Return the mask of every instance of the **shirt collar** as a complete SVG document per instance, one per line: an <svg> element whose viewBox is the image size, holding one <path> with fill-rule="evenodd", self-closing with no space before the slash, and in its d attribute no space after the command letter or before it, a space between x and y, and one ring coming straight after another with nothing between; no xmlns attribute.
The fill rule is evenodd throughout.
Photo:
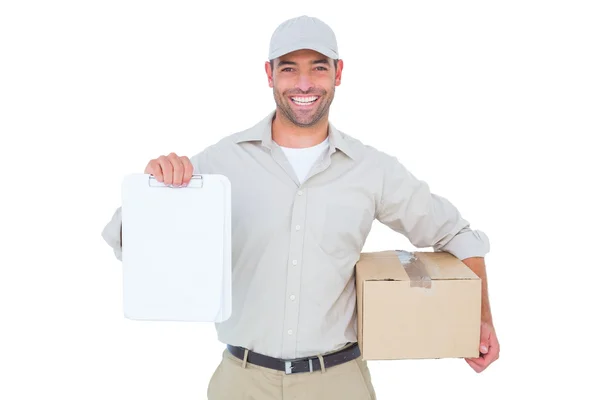
<svg viewBox="0 0 600 400"><path fill-rule="evenodd" d="M264 118L254 126L235 135L235 142L238 143L256 141L260 141L262 146L271 149L274 147L275 143L272 139L272 121L275 116L276 110L273 110ZM344 133L340 131L330 122L328 123L329 133L329 139L330 147L329 154L331 155L336 149L340 150L352 159L356 159L357 155L352 145Z"/></svg>

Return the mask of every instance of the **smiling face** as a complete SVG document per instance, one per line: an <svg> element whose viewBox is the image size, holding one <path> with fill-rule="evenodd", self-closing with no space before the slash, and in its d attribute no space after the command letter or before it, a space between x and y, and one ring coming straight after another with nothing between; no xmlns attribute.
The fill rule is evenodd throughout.
<svg viewBox="0 0 600 400"><path fill-rule="evenodd" d="M273 89L275 101L278 109L283 116L298 127L311 127L328 114L329 108L334 97L335 89L341 82L341 75L343 64L342 60L337 60L337 68L332 59L312 50L299 50L287 54L265 64L269 85Z"/></svg>

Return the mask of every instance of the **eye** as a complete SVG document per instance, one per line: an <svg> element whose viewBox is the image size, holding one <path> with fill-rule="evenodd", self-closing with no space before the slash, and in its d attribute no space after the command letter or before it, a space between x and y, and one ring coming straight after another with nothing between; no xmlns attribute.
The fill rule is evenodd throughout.
<svg viewBox="0 0 600 400"><path fill-rule="evenodd" d="M280 71L285 72L291 72L292 70L292 68L288 67L286 68L284 68Z"/></svg>
<svg viewBox="0 0 600 400"><path fill-rule="evenodd" d="M327 68L322 66L320 66L316 68L319 70L322 71L327 71Z"/></svg>

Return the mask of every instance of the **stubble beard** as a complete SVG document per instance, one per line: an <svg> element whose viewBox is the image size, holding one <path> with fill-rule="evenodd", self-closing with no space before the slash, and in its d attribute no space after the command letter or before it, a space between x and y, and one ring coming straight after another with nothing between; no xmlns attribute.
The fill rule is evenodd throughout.
<svg viewBox="0 0 600 400"><path fill-rule="evenodd" d="M288 91L281 94L274 89L274 96L277 107L290 122L299 127L304 128L311 127L320 121L327 113L334 97L335 87L331 88L331 96L325 91L320 91L318 92L312 91L305 93L292 92ZM316 95L320 96L319 103L320 101L319 107L311 114L298 112L295 112L289 104L287 100L290 96L295 94L300 95Z"/></svg>

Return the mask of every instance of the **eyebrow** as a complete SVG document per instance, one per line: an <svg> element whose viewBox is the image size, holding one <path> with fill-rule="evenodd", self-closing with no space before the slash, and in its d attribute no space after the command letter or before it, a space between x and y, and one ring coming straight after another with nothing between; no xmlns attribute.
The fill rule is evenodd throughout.
<svg viewBox="0 0 600 400"><path fill-rule="evenodd" d="M290 61L280 60L277 66L280 67L283 65L297 65L297 63L292 61ZM329 66L329 63L327 59L317 59L319 60L314 60L310 63L315 64L325 64Z"/></svg>

